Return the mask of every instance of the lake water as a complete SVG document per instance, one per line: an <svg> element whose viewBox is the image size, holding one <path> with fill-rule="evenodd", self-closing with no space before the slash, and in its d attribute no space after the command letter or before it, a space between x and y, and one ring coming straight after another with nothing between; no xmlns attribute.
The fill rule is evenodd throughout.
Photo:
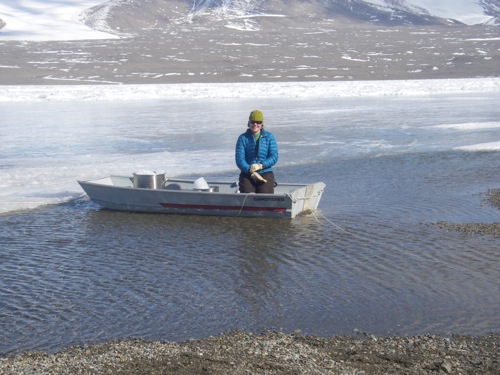
<svg viewBox="0 0 500 375"><path fill-rule="evenodd" d="M378 335L438 333L484 334L499 331L500 239L441 230L431 224L440 221L498 223L500 212L486 202L484 193L500 185L500 152L493 146L500 141L499 93L425 96L419 97L243 100L169 100L114 102L38 102L0 103L1 141L0 232L0 354L8 355L29 350L56 351L71 345L134 337L175 341L214 335L231 330L285 330L325 336L366 332ZM326 182L326 187L318 212L290 220L178 216L115 212L104 210L84 197L76 181L113 174L127 174L144 169L165 171L168 176L238 179L233 156L236 137L245 130L246 117L253 108L263 109L267 127L277 137L281 158L275 170L278 182Z"/></svg>

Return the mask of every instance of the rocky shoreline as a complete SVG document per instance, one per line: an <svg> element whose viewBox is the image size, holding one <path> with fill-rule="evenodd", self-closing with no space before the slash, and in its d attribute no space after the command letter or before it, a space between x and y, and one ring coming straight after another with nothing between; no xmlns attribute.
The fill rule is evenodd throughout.
<svg viewBox="0 0 500 375"><path fill-rule="evenodd" d="M0 374L234 374L435 374L500 374L500 334L480 337L464 336L443 337L432 335L409 337L381 337L369 336L324 338L274 332L259 334L233 332L228 334L178 343L131 340L105 343L88 347L73 347L57 354L26 353L16 357L0 360Z"/></svg>
<svg viewBox="0 0 500 375"><path fill-rule="evenodd" d="M449 230L458 231L470 234L486 235L494 237L500 237L500 223L471 223L459 224L447 222L439 222L434 225L439 228ZM493 206L500 209L500 189L491 189L484 194L486 201Z"/></svg>

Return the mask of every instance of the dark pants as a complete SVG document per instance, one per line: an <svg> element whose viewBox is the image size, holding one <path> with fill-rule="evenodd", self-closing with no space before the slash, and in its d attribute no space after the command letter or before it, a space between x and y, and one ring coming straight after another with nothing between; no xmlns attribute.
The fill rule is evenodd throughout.
<svg viewBox="0 0 500 375"><path fill-rule="evenodd" d="M239 191L242 193L267 193L271 194L274 193L275 180L273 172L267 172L260 175L268 181L266 183L258 181L254 181L251 177L250 174L246 174L240 173L239 180Z"/></svg>

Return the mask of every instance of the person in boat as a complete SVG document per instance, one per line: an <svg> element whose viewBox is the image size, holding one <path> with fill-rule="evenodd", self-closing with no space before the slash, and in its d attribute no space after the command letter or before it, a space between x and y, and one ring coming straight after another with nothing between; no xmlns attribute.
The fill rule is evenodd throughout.
<svg viewBox="0 0 500 375"><path fill-rule="evenodd" d="M235 154L236 164L241 172L239 178L239 189L241 193L274 193L275 180L272 168L278 161L278 147L274 135L270 132L264 129L264 120L263 113L258 110L253 110L250 114L246 132L240 135L237 140Z"/></svg>

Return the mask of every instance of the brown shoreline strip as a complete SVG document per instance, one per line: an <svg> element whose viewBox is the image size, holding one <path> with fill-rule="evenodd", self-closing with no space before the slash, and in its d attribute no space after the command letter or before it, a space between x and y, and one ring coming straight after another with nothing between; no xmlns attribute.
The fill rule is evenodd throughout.
<svg viewBox="0 0 500 375"><path fill-rule="evenodd" d="M271 332L256 334L241 332L233 332L226 335L177 343L131 340L105 343L87 347L73 347L56 354L26 353L12 358L0 359L0 374L234 374L421 374L500 374L500 334L479 337L457 336L446 337L431 335L408 337L377 337L370 335L361 335L357 337L338 337L326 338Z"/></svg>

